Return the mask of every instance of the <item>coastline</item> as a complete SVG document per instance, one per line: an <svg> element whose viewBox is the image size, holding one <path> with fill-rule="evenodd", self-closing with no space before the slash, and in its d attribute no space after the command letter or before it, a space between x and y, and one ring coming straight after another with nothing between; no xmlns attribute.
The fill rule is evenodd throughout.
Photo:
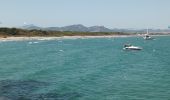
<svg viewBox="0 0 170 100"><path fill-rule="evenodd" d="M121 37L119 38L124 37L142 37L142 35L102 35L100 36L66 36L56 37L52 37L38 36L28 37L24 36L20 36L16 37L18 36L13 37L13 36L4 37L0 37L0 41L2 42L3 41L22 41L37 40L53 40L68 39L81 39L96 38L117 38ZM170 36L170 35L150 35L153 36Z"/></svg>
<svg viewBox="0 0 170 100"><path fill-rule="evenodd" d="M103 35L101 36L66 36L56 37L52 37L38 36L29 37L23 36L14 37L12 36L4 37L0 37L0 41L22 41L37 40L56 40L60 39L58 40L63 39L80 39L95 38L107 38L122 37L130 37L139 36L137 35Z"/></svg>

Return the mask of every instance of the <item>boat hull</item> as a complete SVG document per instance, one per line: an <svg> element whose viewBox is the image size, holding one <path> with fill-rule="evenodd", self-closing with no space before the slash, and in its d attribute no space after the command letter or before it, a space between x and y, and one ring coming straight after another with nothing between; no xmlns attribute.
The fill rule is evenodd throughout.
<svg viewBox="0 0 170 100"><path fill-rule="evenodd" d="M142 50L142 48L138 47L125 47L122 49L127 50Z"/></svg>

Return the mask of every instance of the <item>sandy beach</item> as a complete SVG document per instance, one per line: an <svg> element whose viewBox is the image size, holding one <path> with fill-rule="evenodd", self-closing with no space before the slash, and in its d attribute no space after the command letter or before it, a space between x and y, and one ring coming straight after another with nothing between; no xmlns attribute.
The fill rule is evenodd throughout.
<svg viewBox="0 0 170 100"><path fill-rule="evenodd" d="M50 40L65 39L78 39L93 38L107 38L122 37L128 37L139 36L137 35L110 35L108 36L69 36L55 37L7 37L3 38L5 37L0 37L0 41L20 41L35 40Z"/></svg>
<svg viewBox="0 0 170 100"><path fill-rule="evenodd" d="M25 36L21 37L7 37L3 38L5 37L0 37L0 41L22 41L37 40L56 40L60 39L58 40L63 39L80 39L95 38L114 38L121 37L119 38L123 37L121 38L126 37L141 37L144 35L105 35L101 36L69 36L55 37L42 37L38 36L34 37L23 37ZM150 35L153 36L170 36L170 35Z"/></svg>

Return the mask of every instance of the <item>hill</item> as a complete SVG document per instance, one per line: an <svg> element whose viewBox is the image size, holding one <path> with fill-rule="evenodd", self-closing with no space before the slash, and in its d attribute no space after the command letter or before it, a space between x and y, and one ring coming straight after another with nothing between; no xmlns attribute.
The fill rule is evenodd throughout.
<svg viewBox="0 0 170 100"><path fill-rule="evenodd" d="M36 29L35 30L52 31L64 31L79 32L118 32L133 33L146 33L146 29L121 29L117 28L111 29L107 28L104 26L95 26L87 27L81 24L72 25L60 27L39 27L32 24L28 25L26 25L19 28L23 29L30 30ZM170 33L170 29L149 29L149 32L152 33Z"/></svg>

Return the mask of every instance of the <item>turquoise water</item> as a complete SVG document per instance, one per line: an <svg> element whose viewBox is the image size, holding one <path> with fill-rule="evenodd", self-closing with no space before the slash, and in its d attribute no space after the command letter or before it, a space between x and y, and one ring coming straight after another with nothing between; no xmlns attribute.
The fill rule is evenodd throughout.
<svg viewBox="0 0 170 100"><path fill-rule="evenodd" d="M142 39L141 37L115 38L77 39L49 40L51 41L36 41L38 40L25 41L0 42L0 99L9 100L169 100L170 98L170 36L161 36L156 38L155 36L156 40L147 41ZM128 42L138 46L140 46L144 49L141 51L126 51L122 50L123 44Z"/></svg>

